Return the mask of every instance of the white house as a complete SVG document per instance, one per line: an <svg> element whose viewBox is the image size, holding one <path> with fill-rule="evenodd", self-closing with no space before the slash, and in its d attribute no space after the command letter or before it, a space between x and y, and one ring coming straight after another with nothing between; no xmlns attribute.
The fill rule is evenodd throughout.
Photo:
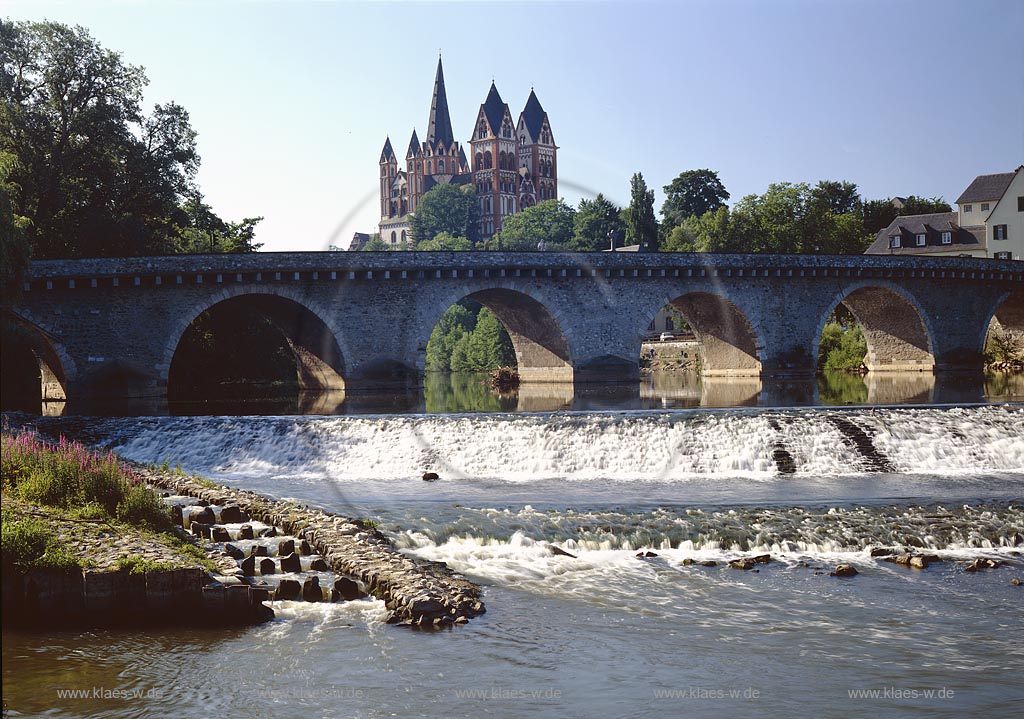
<svg viewBox="0 0 1024 719"><path fill-rule="evenodd" d="M1022 260L1024 256L1024 164L1012 172L977 176L956 201L958 208L955 212L897 216L889 225L878 232L874 241L864 254L915 254L938 256L967 256Z"/></svg>

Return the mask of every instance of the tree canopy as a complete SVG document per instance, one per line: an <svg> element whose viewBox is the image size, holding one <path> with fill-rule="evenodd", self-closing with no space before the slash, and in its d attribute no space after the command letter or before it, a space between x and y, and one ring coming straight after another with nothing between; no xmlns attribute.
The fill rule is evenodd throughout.
<svg viewBox="0 0 1024 719"><path fill-rule="evenodd" d="M706 168L681 172L670 184L663 187L666 197L661 209L663 221L668 227L675 227L690 217L698 217L724 206L730 195L720 180L717 172Z"/></svg>
<svg viewBox="0 0 1024 719"><path fill-rule="evenodd" d="M812 187L805 183L774 183L761 195L752 194L743 198L730 210L724 206L698 217L690 217L670 232L665 243L665 249L673 251L780 253L833 254L861 254L870 242L871 236L864 226L861 200L855 184L846 182L823 181Z"/></svg>
<svg viewBox="0 0 1024 719"><path fill-rule="evenodd" d="M440 184L427 191L420 200L410 222L412 238L417 244L432 240L441 233L446 233L450 236L466 238L473 246L479 239L479 207L472 185Z"/></svg>
<svg viewBox="0 0 1024 719"><path fill-rule="evenodd" d="M533 250L543 247L547 249L562 249L573 239L575 210L559 198L541 202L504 218L502 229L496 238L499 248L511 251L524 251Z"/></svg>
<svg viewBox="0 0 1024 719"><path fill-rule="evenodd" d="M118 53L104 48L84 29L51 22L0 22L0 150L17 158L8 173L14 215L25 218L24 229L33 255L38 258L154 254L193 250L195 232L213 233L215 251L251 251L252 230L260 218L248 218L237 224L226 223L206 209L206 226L195 225L196 215L190 217L186 203L198 195L195 179L201 161L187 111L175 103L156 104L149 115L142 111L142 92L148 81L141 67L127 64Z"/></svg>
<svg viewBox="0 0 1024 719"><path fill-rule="evenodd" d="M638 245L643 251L658 251L658 225L654 210L654 195L653 190L649 190L641 173L637 172L631 177L631 201L629 207L623 213L626 226L626 245Z"/></svg>
<svg viewBox="0 0 1024 719"><path fill-rule="evenodd" d="M569 249L576 251L601 251L609 248L609 231L616 231L625 235L625 224L621 216L621 209L599 193L593 200L581 199L573 220L573 235L569 242Z"/></svg>

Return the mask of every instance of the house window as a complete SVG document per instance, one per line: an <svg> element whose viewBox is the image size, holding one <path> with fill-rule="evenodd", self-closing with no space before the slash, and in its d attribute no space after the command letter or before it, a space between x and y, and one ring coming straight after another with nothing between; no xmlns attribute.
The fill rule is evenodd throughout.
<svg viewBox="0 0 1024 719"><path fill-rule="evenodd" d="M952 239L952 235L951 231L945 231L941 233L941 244L951 244Z"/></svg>
<svg viewBox="0 0 1024 719"><path fill-rule="evenodd" d="M1019 196L1017 199L1017 212L1024 212L1024 196Z"/></svg>
<svg viewBox="0 0 1024 719"><path fill-rule="evenodd" d="M1011 260L1011 253L1007 251L995 252L994 258L998 260Z"/></svg>
<svg viewBox="0 0 1024 719"><path fill-rule="evenodd" d="M916 234L916 242L917 246L925 246L926 242L926 234Z"/></svg>
<svg viewBox="0 0 1024 719"><path fill-rule="evenodd" d="M993 228L993 240L1003 240L1007 239L1007 225L1004 224L1000 225L995 225Z"/></svg>
<svg viewBox="0 0 1024 719"><path fill-rule="evenodd" d="M970 204L968 204L963 206L963 212L968 213L972 212L973 206Z"/></svg>
<svg viewBox="0 0 1024 719"><path fill-rule="evenodd" d="M899 235L894 235L889 238L890 242L889 243L890 248L901 248L901 239Z"/></svg>
<svg viewBox="0 0 1024 719"><path fill-rule="evenodd" d="M982 211L988 211L990 206L989 207L989 203L982 203L980 207L981 212Z"/></svg>

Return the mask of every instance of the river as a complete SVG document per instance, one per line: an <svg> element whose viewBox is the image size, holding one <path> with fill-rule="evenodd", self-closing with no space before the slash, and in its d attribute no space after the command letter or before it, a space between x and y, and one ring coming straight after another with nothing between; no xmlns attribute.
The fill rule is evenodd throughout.
<svg viewBox="0 0 1024 719"><path fill-rule="evenodd" d="M717 396L747 398L709 403L707 389L656 376L634 390L502 397L450 385L428 389L423 406L382 413L370 402L329 415L258 415L236 405L194 414L51 419L89 429L95 440L141 462L169 462L227 483L374 520L405 551L444 562L483 585L488 614L447 631L421 632L385 625L383 604L371 599L339 604L277 603L274 622L249 629L131 632L3 633L3 695L11 715L83 716L426 717L835 717L1008 716L1023 705L1022 587L1010 583L1024 574L1024 411L1011 381L951 390L913 384L882 406L861 406L871 389L796 389L788 402L771 403L786 390L720 383ZM920 571L871 557L872 546L916 546L943 559ZM773 557L754 571L731 569L726 561L755 553ZM963 566L976 558L998 559L1000 567L971 573ZM829 576L841 561L859 569L855 578ZM850 425L869 439L874 455L851 439ZM419 479L429 469L442 477L431 484ZM549 542L575 556L552 555Z"/></svg>

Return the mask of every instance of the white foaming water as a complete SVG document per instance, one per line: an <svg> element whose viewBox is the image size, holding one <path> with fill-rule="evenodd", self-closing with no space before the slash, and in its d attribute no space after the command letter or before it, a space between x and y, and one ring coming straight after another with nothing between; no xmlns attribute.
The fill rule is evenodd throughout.
<svg viewBox="0 0 1024 719"><path fill-rule="evenodd" d="M781 448L791 455L798 476L856 474L868 468L862 452L830 419L839 416L860 428L884 457L901 473L929 472L1024 471L1024 412L1014 407L986 407L833 411L826 410L663 413L617 413L522 415L236 418L167 418L111 430L116 451L141 462L177 461L190 470L225 476L321 478L339 482L409 479L428 469L446 476L514 482L555 479L581 481L600 479L619 482L656 481L722 476L769 480L779 474L773 454Z"/></svg>

